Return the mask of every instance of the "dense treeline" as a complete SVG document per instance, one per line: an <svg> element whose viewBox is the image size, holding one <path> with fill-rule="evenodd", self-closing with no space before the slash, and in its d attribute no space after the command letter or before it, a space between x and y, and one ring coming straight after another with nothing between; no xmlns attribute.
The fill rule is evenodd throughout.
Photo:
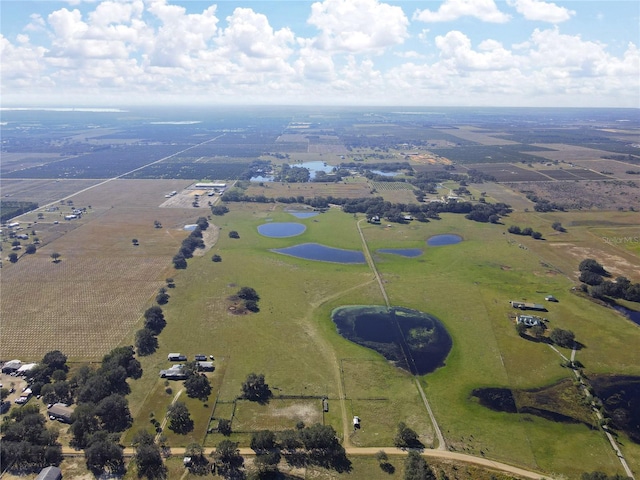
<svg viewBox="0 0 640 480"><path fill-rule="evenodd" d="M188 237L184 239L178 252L172 259L175 269L187 269L187 264L186 259L193 257L193 252L198 248L204 248L205 246L202 236L202 232L208 228L209 224L205 217L199 217L196 223L196 228L192 231Z"/></svg>
<svg viewBox="0 0 640 480"><path fill-rule="evenodd" d="M8 201L4 200L0 202L0 221L4 222L14 217L30 211L34 210L38 208L38 203L34 202L20 201Z"/></svg>
<svg viewBox="0 0 640 480"><path fill-rule="evenodd" d="M500 217L509 214L512 210L509 205L502 203L493 204L450 201L451 202L433 202L421 204L407 204L393 203L386 201L381 197L369 198L358 198L320 197L306 198L302 196L269 198L263 195L249 196L238 190L232 190L223 195L222 200L226 202L287 203L302 203L318 209L325 209L332 205L341 205L344 212L349 213L363 213L370 217L377 216L393 222L403 223L407 221L405 213L412 215L416 220L423 221L430 219L438 219L440 213L452 213L465 214L466 218L475 221L497 223Z"/></svg>
<svg viewBox="0 0 640 480"><path fill-rule="evenodd" d="M605 280L605 277L611 277L610 273L600 264L595 259L585 259L579 265L580 276L579 280L585 284L584 288L593 298L602 299L610 298L619 299L635 302L640 302L640 283L633 283L624 276L617 277L615 281Z"/></svg>

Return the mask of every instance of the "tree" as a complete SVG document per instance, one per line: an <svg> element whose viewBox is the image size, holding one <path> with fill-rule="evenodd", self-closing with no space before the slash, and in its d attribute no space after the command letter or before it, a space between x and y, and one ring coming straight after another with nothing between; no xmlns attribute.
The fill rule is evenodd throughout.
<svg viewBox="0 0 640 480"><path fill-rule="evenodd" d="M166 467L164 466L159 446L153 443L153 441L149 443L146 442L138 444L134 458L133 456L137 469L137 473L138 477L146 477L149 479L162 479L166 478Z"/></svg>
<svg viewBox="0 0 640 480"><path fill-rule="evenodd" d="M97 432L100 428L99 422L95 414L95 404L91 403L80 403L74 410L71 416L71 425L69 430L73 436L72 445L82 449L87 446L90 438L93 433Z"/></svg>
<svg viewBox="0 0 640 480"><path fill-rule="evenodd" d="M84 451L87 468L97 477L104 473L105 468L112 473L122 473L124 470L124 458L122 448L115 442L102 432L100 432L91 439L91 443Z"/></svg>
<svg viewBox="0 0 640 480"><path fill-rule="evenodd" d="M517 234L517 235L521 234L521 230L519 226L517 226L513 225L508 228L508 232L513 234Z"/></svg>
<svg viewBox="0 0 640 480"><path fill-rule="evenodd" d="M12 245L12 249L17 250L20 248L21 244L22 243L18 240L14 240L11 244Z"/></svg>
<svg viewBox="0 0 640 480"><path fill-rule="evenodd" d="M182 402L178 401L169 406L167 416L169 420L169 429L179 434L185 434L193 430L194 426L194 423L190 416L187 406Z"/></svg>
<svg viewBox="0 0 640 480"><path fill-rule="evenodd" d="M226 419L219 419L217 428L219 433L220 433L225 436L230 436L232 432L232 423L230 420Z"/></svg>
<svg viewBox="0 0 640 480"><path fill-rule="evenodd" d="M588 271L602 276L610 276L610 274L605 270L603 266L593 259L588 258L581 261L579 265L579 270L582 272Z"/></svg>
<svg viewBox="0 0 640 480"><path fill-rule="evenodd" d="M199 217L196 222L196 224L199 228L199 229L203 231L208 229L209 224L207 218L203 217Z"/></svg>
<svg viewBox="0 0 640 480"><path fill-rule="evenodd" d="M597 273L593 272L589 270L583 270L579 276L579 280L584 283L592 286L599 285L603 283L603 279L601 275Z"/></svg>
<svg viewBox="0 0 640 480"><path fill-rule="evenodd" d="M165 292L159 292L156 297L156 302L160 305L164 305L168 303L170 296Z"/></svg>
<svg viewBox="0 0 640 480"><path fill-rule="evenodd" d="M15 252L11 252L10 254L9 252L8 258L11 264L12 263L16 263L18 260L18 256Z"/></svg>
<svg viewBox="0 0 640 480"><path fill-rule="evenodd" d="M242 385L242 398L252 401L255 401L261 403L266 403L272 395L272 393L265 381L264 375L260 374L250 373Z"/></svg>
<svg viewBox="0 0 640 480"><path fill-rule="evenodd" d="M185 256L181 253L179 253L174 256L172 260L174 265L174 268L179 269L186 269L187 267L187 262Z"/></svg>
<svg viewBox="0 0 640 480"><path fill-rule="evenodd" d="M394 443L396 447L401 448L424 448L424 445L420 441L416 432L412 429L407 426L404 422L399 422L397 429L397 433L394 439Z"/></svg>
<svg viewBox="0 0 640 480"><path fill-rule="evenodd" d="M574 347L575 337L573 332L569 330L564 330L559 328L555 328L550 332L549 338L556 344L563 347L570 348Z"/></svg>
<svg viewBox="0 0 640 480"><path fill-rule="evenodd" d="M100 419L102 428L110 432L121 432L130 427L132 423L132 419L126 398L122 395L118 394L112 394L100 401L96 408L95 412L96 416Z"/></svg>
<svg viewBox="0 0 640 480"><path fill-rule="evenodd" d="M206 401L211 393L211 386L209 380L205 375L200 374L196 374L190 376L184 383L188 396L192 398L197 398L203 401Z"/></svg>
<svg viewBox="0 0 640 480"><path fill-rule="evenodd" d="M137 331L135 337L135 344L138 355L145 356L150 355L156 351L158 347L158 341L156 337L154 332L147 328L144 328Z"/></svg>
<svg viewBox="0 0 640 480"><path fill-rule="evenodd" d="M250 287L243 287L238 291L237 296L240 298L244 300L248 300L259 301L260 297L254 289Z"/></svg>
<svg viewBox="0 0 640 480"><path fill-rule="evenodd" d="M57 252L54 252L50 254L50 258L54 259L53 260L53 263L58 263L61 256L61 254Z"/></svg>
<svg viewBox="0 0 640 480"><path fill-rule="evenodd" d="M211 207L211 211L213 215L219 216L223 216L225 214L229 212L229 208L223 205L217 205Z"/></svg>
<svg viewBox="0 0 640 480"><path fill-rule="evenodd" d="M209 463L204 454L204 448L200 444L196 443L192 443L186 446L185 452L185 456L191 458L188 467L189 471L194 474L203 476L208 474L209 467Z"/></svg>
<svg viewBox="0 0 640 480"><path fill-rule="evenodd" d="M135 239L132 239L132 242L133 246L138 246L139 244L139 242L137 238L133 238Z"/></svg>
<svg viewBox="0 0 640 480"><path fill-rule="evenodd" d="M145 322L144 323L145 328L151 330L155 335L159 334L163 330L166 325L166 321L161 307L157 306L152 306L147 309L144 313Z"/></svg>
<svg viewBox="0 0 640 480"><path fill-rule="evenodd" d="M66 364L68 358L65 354L58 350L54 350L46 353L43 358L41 362L44 365L46 365L48 370L52 373L57 370L68 371L68 367Z"/></svg>
<svg viewBox="0 0 640 480"><path fill-rule="evenodd" d="M222 260L220 255L216 254L214 254L211 259L212 259L213 262L221 262Z"/></svg>
<svg viewBox="0 0 640 480"><path fill-rule="evenodd" d="M251 448L257 453L263 453L267 451L272 450L276 448L276 441L274 432L267 430L262 430L253 433L250 444L250 448Z"/></svg>
<svg viewBox="0 0 640 480"><path fill-rule="evenodd" d="M236 478L240 477L244 463L244 459L240 454L238 447L238 443L225 439L218 444L215 451L212 454L219 474L225 478Z"/></svg>
<svg viewBox="0 0 640 480"><path fill-rule="evenodd" d="M233 230L234 231L230 231L228 235L229 235L229 238L235 239L239 239L240 237L238 232Z"/></svg>
<svg viewBox="0 0 640 480"><path fill-rule="evenodd" d="M531 328L531 333L536 337L534 338L541 339L544 335L545 327L541 324L537 324Z"/></svg>
<svg viewBox="0 0 640 480"><path fill-rule="evenodd" d="M552 229L559 232L566 232L566 230L562 225L561 223L556 221L552 225Z"/></svg>
<svg viewBox="0 0 640 480"><path fill-rule="evenodd" d="M405 460L405 469L404 480L431 480L436 478L433 473L422 456L412 449Z"/></svg>
<svg viewBox="0 0 640 480"><path fill-rule="evenodd" d="M518 322L517 322L515 326L516 332L517 332L519 336L523 337L527 332L527 327L524 323Z"/></svg>
<svg viewBox="0 0 640 480"><path fill-rule="evenodd" d="M25 253L29 254L33 254L36 253L36 245L32 244L28 244L25 249Z"/></svg>
<svg viewBox="0 0 640 480"><path fill-rule="evenodd" d="M542 238L542 233L537 231L533 231L531 234L532 238L536 239L537 240Z"/></svg>

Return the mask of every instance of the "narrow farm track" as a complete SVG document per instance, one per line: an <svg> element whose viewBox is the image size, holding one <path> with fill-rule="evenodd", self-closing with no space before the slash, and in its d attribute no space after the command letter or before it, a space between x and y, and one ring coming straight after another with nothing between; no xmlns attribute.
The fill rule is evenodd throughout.
<svg viewBox="0 0 640 480"><path fill-rule="evenodd" d="M160 430L157 434L154 441L158 442L166 426L168 420L168 416L166 414L160 426ZM177 401L181 394L183 393L184 389L180 389L176 394L172 400L171 405L174 405Z"/></svg>
<svg viewBox="0 0 640 480"><path fill-rule="evenodd" d="M635 480L635 478L632 471L628 465L621 450L620 449L616 439L607 429L603 428L603 430L611 446L619 460L626 474L630 479ZM576 379L581 383L585 397L586 397L590 394L588 385L584 384L581 376L579 372L575 370L572 370ZM594 413L599 421L604 418L602 414L592 400L591 406ZM569 359L559 350L553 345L548 346L562 358L564 362L569 362ZM571 353L571 362L574 362L577 350L574 346Z"/></svg>
<svg viewBox="0 0 640 480"><path fill-rule="evenodd" d="M390 302L383 283L369 250L367 243L360 225L364 219L360 219L357 223L358 230L361 240L365 256L378 284L388 309L390 306ZM435 434L438 440L438 450L442 451L446 450L446 445L444 437L429 403L426 395L418 378L415 376L415 382L434 429Z"/></svg>
<svg viewBox="0 0 640 480"><path fill-rule="evenodd" d="M136 168L129 171L82 189L55 201L39 207L37 209L41 209L56 205L61 201L65 201L75 196L113 181L150 166L164 161L186 152L190 150L212 142L225 135L224 133L215 137L195 145L192 145L187 148L170 155ZM15 217L16 219L32 213L32 211L21 214Z"/></svg>

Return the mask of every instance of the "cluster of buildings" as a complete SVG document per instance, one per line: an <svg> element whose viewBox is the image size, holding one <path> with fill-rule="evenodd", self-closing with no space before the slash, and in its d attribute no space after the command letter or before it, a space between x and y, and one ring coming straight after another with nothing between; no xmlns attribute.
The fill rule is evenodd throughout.
<svg viewBox="0 0 640 480"><path fill-rule="evenodd" d="M184 364L176 364L167 369L160 370L159 376L168 380L183 380L187 378L187 371ZM214 371L213 355L210 355L208 361L206 355L202 354L196 354L194 357L196 368L200 371ZM187 361L187 356L180 353L169 353L167 357L167 361Z"/></svg>

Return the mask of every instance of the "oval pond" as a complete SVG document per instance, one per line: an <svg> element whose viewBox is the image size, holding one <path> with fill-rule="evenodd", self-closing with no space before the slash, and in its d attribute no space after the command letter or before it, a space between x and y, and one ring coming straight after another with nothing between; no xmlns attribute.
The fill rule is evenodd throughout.
<svg viewBox="0 0 640 480"><path fill-rule="evenodd" d="M440 246L451 245L459 243L463 240L461 236L454 234L444 234L440 235L436 235L431 237L426 241L429 246Z"/></svg>
<svg viewBox="0 0 640 480"><path fill-rule="evenodd" d="M416 375L424 375L442 366L452 346L452 340L443 324L434 316L418 311L399 307L369 306L348 306L335 309L332 313L332 319L336 325L339 333L345 338L355 343L375 350L397 366Z"/></svg>
<svg viewBox="0 0 640 480"><path fill-rule="evenodd" d="M281 238L299 235L305 231L306 227L305 225L299 223L287 222L274 222L272 223L268 223L258 226L258 231L261 235L274 238Z"/></svg>
<svg viewBox="0 0 640 480"><path fill-rule="evenodd" d="M274 252L292 256L303 259L350 264L361 264L366 263L364 255L361 251L339 249L312 243L308 243L280 249L273 249Z"/></svg>

